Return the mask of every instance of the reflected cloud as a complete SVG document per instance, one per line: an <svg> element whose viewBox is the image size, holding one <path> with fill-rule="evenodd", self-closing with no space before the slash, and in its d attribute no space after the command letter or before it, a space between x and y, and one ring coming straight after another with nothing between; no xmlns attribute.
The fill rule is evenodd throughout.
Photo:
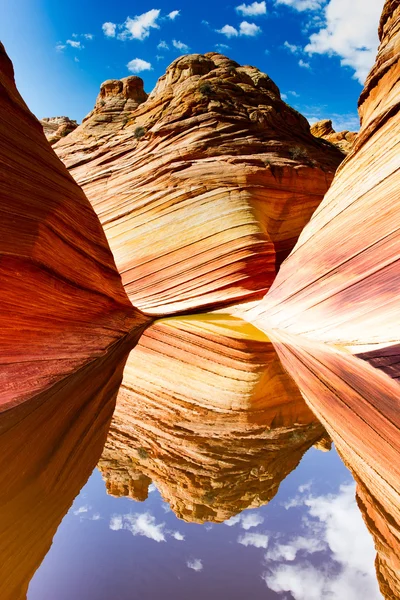
<svg viewBox="0 0 400 600"><path fill-rule="evenodd" d="M199 559L189 559L186 564L187 564L188 568L198 572L202 571L203 567L202 561Z"/></svg>
<svg viewBox="0 0 400 600"><path fill-rule="evenodd" d="M113 515L110 521L110 529L115 530L120 530L124 529L130 531L134 536L138 535L143 536L158 542L166 542L165 531L165 523L157 524L154 516L148 512L144 513L140 513L120 515Z"/></svg>
<svg viewBox="0 0 400 600"><path fill-rule="evenodd" d="M245 512L245 513L233 516L223 523L229 526L233 526L240 523L241 527L246 530L248 530L261 524L264 522L264 518L259 513L253 512Z"/></svg>
<svg viewBox="0 0 400 600"><path fill-rule="evenodd" d="M262 548L266 549L268 546L269 536L261 533L254 532L252 533L247 533L242 536L238 537L238 543L247 546L253 546L257 548Z"/></svg>

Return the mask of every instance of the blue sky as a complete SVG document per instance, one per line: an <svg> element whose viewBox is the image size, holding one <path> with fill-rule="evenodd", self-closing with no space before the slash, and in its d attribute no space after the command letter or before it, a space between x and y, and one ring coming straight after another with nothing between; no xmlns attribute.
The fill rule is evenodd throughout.
<svg viewBox="0 0 400 600"><path fill-rule="evenodd" d="M378 43L377 27L384 0L268 0L257 2L214 0L119 0L112 2L108 0L0 0L0 37L14 63L18 87L31 110L39 117L65 115L80 121L93 107L101 82L107 79L124 77L133 72L144 78L146 91L150 91L170 63L181 54L220 51L242 64L251 64L266 72L276 83L287 101L312 121L322 118L332 118L337 129L358 129L357 102L366 75L374 60Z"/></svg>

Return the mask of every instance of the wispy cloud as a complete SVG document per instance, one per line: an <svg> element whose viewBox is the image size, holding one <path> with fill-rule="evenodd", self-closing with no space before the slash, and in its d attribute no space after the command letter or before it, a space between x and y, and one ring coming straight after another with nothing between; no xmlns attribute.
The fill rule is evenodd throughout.
<svg viewBox="0 0 400 600"><path fill-rule="evenodd" d="M66 39L66 44L67 44L76 49L83 49L84 47L81 43L80 41L68 39L67 41Z"/></svg>
<svg viewBox="0 0 400 600"><path fill-rule="evenodd" d="M133 73L139 73L145 71L152 70L152 67L151 63L145 60L139 58L135 58L130 61L127 65L128 70Z"/></svg>
<svg viewBox="0 0 400 600"><path fill-rule="evenodd" d="M162 40L161 40L157 46L158 49L169 50L169 46L166 41Z"/></svg>
<svg viewBox="0 0 400 600"><path fill-rule="evenodd" d="M238 537L238 543L239 543L245 546L253 546L257 548L262 548L266 549L268 547L269 537L268 535L261 533L253 532L251 533L247 533L242 536Z"/></svg>
<svg viewBox="0 0 400 600"><path fill-rule="evenodd" d="M167 16L170 20L175 20L180 14L180 10L173 10L175 11L171 11Z"/></svg>
<svg viewBox="0 0 400 600"><path fill-rule="evenodd" d="M250 529L250 528L258 526L264 522L264 518L259 513L253 512L246 512L241 514L233 516L229 520L225 521L225 525L233 526L240 523L242 528L246 530Z"/></svg>
<svg viewBox="0 0 400 600"><path fill-rule="evenodd" d="M292 44L287 41L286 40L282 46L290 52L294 54L298 53L302 51L302 48L299 46Z"/></svg>
<svg viewBox="0 0 400 600"><path fill-rule="evenodd" d="M111 530L117 531L124 529L130 531L135 536L143 536L158 542L162 542L166 541L165 528L165 523L161 523L157 524L155 518L151 513L146 512L144 513L140 513L120 515L114 514L111 518L109 526Z"/></svg>
<svg viewBox="0 0 400 600"><path fill-rule="evenodd" d="M160 9L152 9L144 13L133 18L128 17L123 25L121 33L118 34L118 38L123 40L130 39L134 39L142 41L150 36L150 29L159 29L159 25L157 22L160 16Z"/></svg>
<svg viewBox="0 0 400 600"><path fill-rule="evenodd" d="M307 11L317 10L321 9L324 4L326 0L275 0L277 4L285 5L290 7L300 12Z"/></svg>
<svg viewBox="0 0 400 600"><path fill-rule="evenodd" d="M189 568L195 571L199 572L203 569L203 565L201 560L196 558L197 559L189 559L186 564L187 564L188 568Z"/></svg>
<svg viewBox="0 0 400 600"><path fill-rule="evenodd" d="M60 42L55 46L56 51L58 52L62 52L66 47L66 45Z"/></svg>
<svg viewBox="0 0 400 600"><path fill-rule="evenodd" d="M177 531L176 531L171 534L173 538L174 538L179 541L183 541L185 540L185 536L181 533Z"/></svg>
<svg viewBox="0 0 400 600"><path fill-rule="evenodd" d="M267 11L266 2L264 1L258 2L256 1L247 5L244 3L236 7L236 11L243 16L253 16L264 15Z"/></svg>
<svg viewBox="0 0 400 600"><path fill-rule="evenodd" d="M300 67L308 69L311 69L311 67L310 63L307 62L302 59L300 59L298 63Z"/></svg>
<svg viewBox="0 0 400 600"><path fill-rule="evenodd" d="M180 51L184 52L188 52L190 48L189 47L188 45L178 40L175 40L175 38L172 42L174 48L178 49Z"/></svg>
<svg viewBox="0 0 400 600"><path fill-rule="evenodd" d="M88 512L91 508L92 507L88 505L84 505L73 511L73 514L77 516Z"/></svg>

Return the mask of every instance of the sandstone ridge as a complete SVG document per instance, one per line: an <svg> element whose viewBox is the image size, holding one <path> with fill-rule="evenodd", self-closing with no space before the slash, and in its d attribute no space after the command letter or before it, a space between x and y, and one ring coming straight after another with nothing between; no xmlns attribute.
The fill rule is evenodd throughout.
<svg viewBox="0 0 400 600"><path fill-rule="evenodd" d="M311 126L310 131L315 137L322 138L330 142L339 148L343 152L346 154L350 153L358 133L346 130L339 132L335 131L332 125L332 120L325 119L317 122Z"/></svg>

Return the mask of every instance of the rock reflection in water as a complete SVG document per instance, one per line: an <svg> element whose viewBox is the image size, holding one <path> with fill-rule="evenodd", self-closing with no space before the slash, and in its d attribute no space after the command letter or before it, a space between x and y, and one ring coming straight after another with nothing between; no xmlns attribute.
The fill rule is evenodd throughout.
<svg viewBox="0 0 400 600"><path fill-rule="evenodd" d="M162 495L178 517L191 522L224 521L243 510L266 504L275 496L282 481L298 464L305 452L324 437L324 429L307 406L292 380L285 372L268 338L252 326L232 317L212 315L159 320L145 332L136 348L130 354L109 435L99 466L111 494L131 497L139 501L146 500L149 483L154 481Z"/></svg>
<svg viewBox="0 0 400 600"><path fill-rule="evenodd" d="M327 346L285 334L274 332L274 343L284 366L292 375L309 405L327 429L341 457L357 482L357 502L367 526L373 536L377 552L376 569L381 592L387 600L400 599L400 387L396 378L392 379L382 370L373 367L374 361L370 363Z"/></svg>
<svg viewBox="0 0 400 600"><path fill-rule="evenodd" d="M56 385L14 409L0 414L0 599L5 600L24 600L32 577L52 545L52 539L61 521L93 470L100 456L107 434L124 368L126 357L132 345L128 340L117 345L102 358L94 361Z"/></svg>

